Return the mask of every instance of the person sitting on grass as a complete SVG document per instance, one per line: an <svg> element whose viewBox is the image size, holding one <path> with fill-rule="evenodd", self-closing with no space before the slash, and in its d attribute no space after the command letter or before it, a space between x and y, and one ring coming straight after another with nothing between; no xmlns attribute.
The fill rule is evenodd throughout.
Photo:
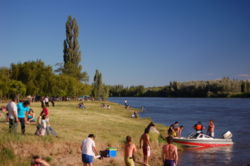
<svg viewBox="0 0 250 166"><path fill-rule="evenodd" d="M110 105L106 105L107 110L108 109L111 109L111 106Z"/></svg>
<svg viewBox="0 0 250 166"><path fill-rule="evenodd" d="M29 123L36 122L35 114L33 110L31 108L27 115L27 120Z"/></svg>
<svg viewBox="0 0 250 166"><path fill-rule="evenodd" d="M138 116L136 112L135 112L130 116L133 118L138 118Z"/></svg>
<svg viewBox="0 0 250 166"><path fill-rule="evenodd" d="M9 120L9 113L7 107L3 106L0 108L0 111L1 109L4 114L5 112L6 121L8 124ZM1 116L1 115L0 114L0 116Z"/></svg>
<svg viewBox="0 0 250 166"><path fill-rule="evenodd" d="M86 108L83 102L82 102L78 104L78 108L82 109L86 109Z"/></svg>

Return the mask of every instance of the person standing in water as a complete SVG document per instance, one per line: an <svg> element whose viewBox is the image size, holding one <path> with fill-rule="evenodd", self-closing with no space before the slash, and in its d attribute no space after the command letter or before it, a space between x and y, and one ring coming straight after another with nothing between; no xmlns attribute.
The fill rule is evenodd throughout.
<svg viewBox="0 0 250 166"><path fill-rule="evenodd" d="M164 166L176 166L178 161L178 155L177 146L173 144L173 137L171 136L169 136L165 139L167 139L167 144L162 147L162 158Z"/></svg>

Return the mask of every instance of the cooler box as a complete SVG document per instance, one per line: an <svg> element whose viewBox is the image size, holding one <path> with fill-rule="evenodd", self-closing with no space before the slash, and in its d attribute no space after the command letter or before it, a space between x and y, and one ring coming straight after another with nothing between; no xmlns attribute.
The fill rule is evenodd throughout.
<svg viewBox="0 0 250 166"><path fill-rule="evenodd" d="M107 156L110 157L116 157L117 155L117 148L115 148L109 147L111 148L107 148L108 153Z"/></svg>

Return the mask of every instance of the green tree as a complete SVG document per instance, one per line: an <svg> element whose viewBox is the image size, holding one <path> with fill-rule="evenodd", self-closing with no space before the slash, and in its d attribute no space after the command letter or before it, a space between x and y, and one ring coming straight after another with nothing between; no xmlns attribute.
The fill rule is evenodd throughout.
<svg viewBox="0 0 250 166"><path fill-rule="evenodd" d="M9 68L2 67L1 69L0 67L0 95L1 99L3 97L7 97L8 95L8 86L10 79L10 72Z"/></svg>
<svg viewBox="0 0 250 166"><path fill-rule="evenodd" d="M54 76L54 74L51 66L47 66L40 60L36 60L38 61L30 61L22 63L14 64L11 65L11 79L15 80L20 81L25 85L26 85L26 94L29 95L40 95L42 96L49 95L51 91L51 80Z"/></svg>
<svg viewBox="0 0 250 166"><path fill-rule="evenodd" d="M24 96L26 92L26 88L24 84L22 82L14 80L11 80L8 85L9 87L8 86L8 91L9 95L22 96Z"/></svg>
<svg viewBox="0 0 250 166"><path fill-rule="evenodd" d="M102 76L101 71L100 73L97 69L94 77L94 80L92 92L92 96L97 99L100 98L107 98L108 96L109 91L108 87L103 84L102 80Z"/></svg>
<svg viewBox="0 0 250 166"><path fill-rule="evenodd" d="M81 81L87 81L88 79L87 73L85 72L81 72L82 68L82 67L80 64L81 59L81 55L80 46L78 40L79 32L79 28L76 19L69 16L67 21L66 24L66 38L64 41L64 48L63 53L64 53L63 57L64 59L64 63L62 71L63 74L69 75Z"/></svg>

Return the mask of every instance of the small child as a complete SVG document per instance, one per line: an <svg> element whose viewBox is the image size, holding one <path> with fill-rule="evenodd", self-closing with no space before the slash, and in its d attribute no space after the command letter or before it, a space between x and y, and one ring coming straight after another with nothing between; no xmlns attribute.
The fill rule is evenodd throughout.
<svg viewBox="0 0 250 166"><path fill-rule="evenodd" d="M41 136L44 136L46 133L47 122L46 117L44 114L42 117L41 126L42 124L41 133L40 131Z"/></svg>
<svg viewBox="0 0 250 166"><path fill-rule="evenodd" d="M28 113L28 119L27 117L28 121L28 122L32 123L30 122L36 122L35 114L33 110L31 108L30 111Z"/></svg>

